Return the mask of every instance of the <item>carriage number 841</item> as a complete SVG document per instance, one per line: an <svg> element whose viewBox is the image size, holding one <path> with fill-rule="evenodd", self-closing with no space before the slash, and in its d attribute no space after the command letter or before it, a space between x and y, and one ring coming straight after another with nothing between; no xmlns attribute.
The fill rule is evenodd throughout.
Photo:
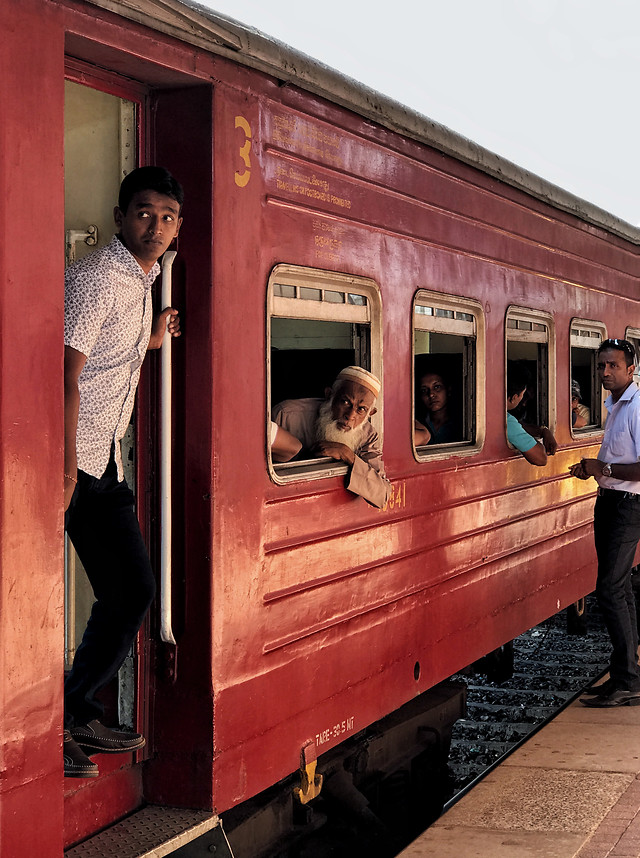
<svg viewBox="0 0 640 858"><path fill-rule="evenodd" d="M382 511L405 508L406 504L406 483L403 481L396 483L392 483L388 500Z"/></svg>

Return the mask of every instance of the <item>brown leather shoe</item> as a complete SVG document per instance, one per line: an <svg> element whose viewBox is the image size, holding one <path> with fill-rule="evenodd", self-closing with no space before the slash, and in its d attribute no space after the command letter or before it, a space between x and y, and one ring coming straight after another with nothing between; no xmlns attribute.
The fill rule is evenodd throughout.
<svg viewBox="0 0 640 858"><path fill-rule="evenodd" d="M605 708L626 705L635 706L640 704L640 690L634 691L630 691L618 688L611 691L608 695L602 696L597 696L585 698L581 698L580 701L583 705L591 707Z"/></svg>
<svg viewBox="0 0 640 858"><path fill-rule="evenodd" d="M72 737L68 730L64 730L63 737L64 777L87 778L91 778L98 777L99 773L98 765L92 762Z"/></svg>
<svg viewBox="0 0 640 858"><path fill-rule="evenodd" d="M132 732L113 730L104 726L96 719L83 726L71 728L70 733L73 738L81 748L96 753L119 753L130 752L142 748L145 744L145 739L141 734Z"/></svg>

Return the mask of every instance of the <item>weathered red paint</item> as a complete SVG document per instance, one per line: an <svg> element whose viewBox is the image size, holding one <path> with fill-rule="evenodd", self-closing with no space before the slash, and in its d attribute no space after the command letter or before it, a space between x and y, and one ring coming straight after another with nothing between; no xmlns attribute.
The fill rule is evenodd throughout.
<svg viewBox="0 0 640 858"><path fill-rule="evenodd" d="M622 319L640 325L637 301L638 248L468 166L302 90L98 8L69 0L9 0L0 66L0 165L6 204L0 208L0 327L3 365L0 404L2 668L0 672L0 838L9 855L61 856L63 841L74 842L147 801L226 810L298 769L301 748L312 739L319 754L593 588L594 562L590 524L592 487L567 479L567 465L598 447L572 439L567 418L558 421L559 452L546 468L536 470L507 449L504 438L504 317L510 303L553 312L557 342L557 415L569 415L569 328L573 316L601 320L618 336ZM143 683L150 745L145 763L106 762L97 782L63 784L60 759L62 664L62 328L63 88L65 48L77 69L85 62L126 90L126 76L149 90L149 116L145 123L146 159L166 163L185 184L187 201L176 271L176 296L186 334L176 345L174 626L177 655L156 641L156 616L143 640L149 682ZM381 289L384 320L385 464L395 486L403 485L402 504L379 512L343 491L341 478L280 486L270 482L265 461L265 295L270 269L280 262L317 267L314 224L315 218L342 219L339 270L372 278ZM475 298L484 306L487 343L487 433L482 452L454 460L415 462L410 446L411 306L418 287ZM155 367L150 359L140 393L141 506L148 541L155 546ZM306 154L314 165L305 168L351 206L307 194L280 180ZM252 129L251 180L240 189L234 180L244 139L234 119L242 115ZM339 147L341 170L332 168Z"/></svg>
<svg viewBox="0 0 640 858"><path fill-rule="evenodd" d="M0 102L3 106L0 127L0 185L3 197L0 214L0 340L2 375L0 390L0 768L0 850L7 855L37 855L43 842L51 855L62 853L61 697L62 693L62 511L59 501L61 486L62 359L59 328L63 296L59 287L63 269L60 226L63 217L62 156L63 33L57 25L54 8L29 0L5 4L6 29L0 54ZM43 809L35 824L34 807Z"/></svg>
<svg viewBox="0 0 640 858"><path fill-rule="evenodd" d="M101 755L99 758L100 778L93 780L64 779L64 836L66 845L74 844L85 839L96 831L101 830L141 806L144 800L141 766L131 766L131 755Z"/></svg>

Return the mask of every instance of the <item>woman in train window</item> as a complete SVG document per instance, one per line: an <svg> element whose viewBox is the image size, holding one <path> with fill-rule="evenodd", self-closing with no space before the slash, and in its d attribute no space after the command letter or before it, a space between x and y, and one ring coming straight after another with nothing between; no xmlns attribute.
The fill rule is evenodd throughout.
<svg viewBox="0 0 640 858"><path fill-rule="evenodd" d="M441 369L435 365L426 365L417 377L416 396L416 406L414 428L414 442L416 446L450 443L461 439L460 428L452 385Z"/></svg>
<svg viewBox="0 0 640 858"><path fill-rule="evenodd" d="M572 380L571 387L571 412L572 428L577 429L582 428L588 424L590 420L590 410L584 405L580 403L582 399L580 385L576 380Z"/></svg>

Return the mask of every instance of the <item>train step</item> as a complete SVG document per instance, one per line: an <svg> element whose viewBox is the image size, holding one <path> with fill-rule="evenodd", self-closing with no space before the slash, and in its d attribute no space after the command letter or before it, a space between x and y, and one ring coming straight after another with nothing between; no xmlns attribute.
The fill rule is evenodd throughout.
<svg viewBox="0 0 640 858"><path fill-rule="evenodd" d="M175 852L208 832L218 858L234 858L222 827L220 819L214 812L148 805L130 816L81 843L65 851L65 858L162 858Z"/></svg>

